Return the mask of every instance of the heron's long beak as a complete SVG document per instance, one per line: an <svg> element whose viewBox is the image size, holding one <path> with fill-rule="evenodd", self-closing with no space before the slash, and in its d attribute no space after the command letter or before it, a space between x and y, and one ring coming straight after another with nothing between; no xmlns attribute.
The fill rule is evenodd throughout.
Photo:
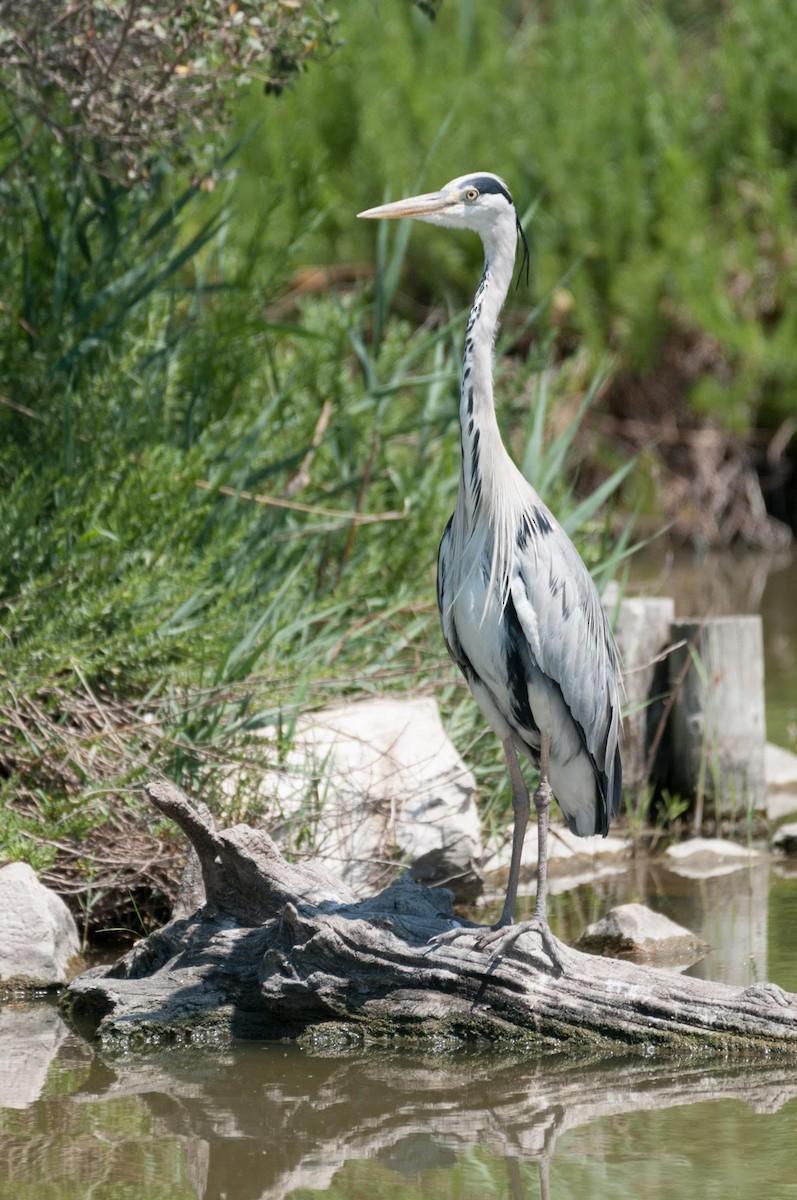
<svg viewBox="0 0 797 1200"><path fill-rule="evenodd" d="M443 211L452 204L451 198L445 198L441 192L434 192L420 195L394 202L371 208L357 214L359 218L378 219L398 219L415 217L422 218Z"/></svg>

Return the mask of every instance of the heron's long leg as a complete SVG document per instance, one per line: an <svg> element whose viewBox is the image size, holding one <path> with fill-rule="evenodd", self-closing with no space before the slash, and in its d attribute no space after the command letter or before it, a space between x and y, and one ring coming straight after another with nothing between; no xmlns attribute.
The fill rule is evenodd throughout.
<svg viewBox="0 0 797 1200"><path fill-rule="evenodd" d="M536 918L547 924L547 859L548 817L552 792L548 778L549 734L542 732L541 736L540 755L540 780L534 795L534 801L537 814L538 838L538 868L537 891L534 914Z"/></svg>
<svg viewBox="0 0 797 1200"><path fill-rule="evenodd" d="M512 852L506 898L501 917L496 925L486 931L461 926L430 939L432 945L439 946L476 933L476 947L481 950L498 943L502 951L506 951L527 931L537 935L553 966L561 973L565 968L559 944L548 927L546 899L547 889L547 840L548 814L552 792L548 779L549 736L542 733L540 753L540 781L534 797L538 818L538 873L537 894L534 916L529 920L515 925L514 920L523 843L530 810L529 794L523 780L515 748L511 740L507 739L503 744L512 784L514 818Z"/></svg>
<svg viewBox="0 0 797 1200"><path fill-rule="evenodd" d="M530 802L529 793L523 778L515 747L511 737L502 742L511 782L513 811L514 817L511 859L505 903L498 924L498 929L514 923L523 844L530 811Z"/></svg>
<svg viewBox="0 0 797 1200"><path fill-rule="evenodd" d="M542 946L555 968L563 972L564 966L558 943L551 933L547 918L547 847L548 815L552 792L548 779L549 735L542 733L541 737L540 758L540 781L534 797L538 818L538 869L537 892L534 915L530 920L513 925L514 908L523 837L529 810L528 793L523 786L526 799L524 818L522 801L516 806L512 861L506 901L501 919L497 925L477 939L477 947L484 948L498 941L504 951L510 948L525 931L533 931L540 937ZM504 743L513 783L513 802L516 794L515 773L520 778L519 766L513 747L511 755Z"/></svg>

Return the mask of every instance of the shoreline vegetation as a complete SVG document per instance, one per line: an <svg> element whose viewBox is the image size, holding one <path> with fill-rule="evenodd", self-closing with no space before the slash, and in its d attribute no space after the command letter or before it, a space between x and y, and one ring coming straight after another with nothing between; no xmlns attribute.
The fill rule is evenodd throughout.
<svg viewBox="0 0 797 1200"><path fill-rule="evenodd" d="M0 366L0 852L58 880L90 931L116 923L143 929L164 915L176 842L134 791L153 766L202 799L265 732L279 755L303 710L353 694L433 691L456 744L475 766L488 826L507 810L498 755L446 660L433 603L436 542L453 505L458 471L457 385L464 314L481 267L476 239L429 240L424 229L364 229L353 214L371 204L484 165L510 180L532 245L532 290L515 292L497 349L499 414L511 448L603 581L623 574L631 547L662 527L700 546L784 547L797 520L793 471L797 366L797 76L792 59L795 4L674 2L480 5L464 0L428 5L360 0L335 13L328 3L254 4L193 6L190 20L175 3L90 6L94 23L60 35L51 0L0 6L0 194L3 354ZM163 94L130 93L159 79Z"/></svg>

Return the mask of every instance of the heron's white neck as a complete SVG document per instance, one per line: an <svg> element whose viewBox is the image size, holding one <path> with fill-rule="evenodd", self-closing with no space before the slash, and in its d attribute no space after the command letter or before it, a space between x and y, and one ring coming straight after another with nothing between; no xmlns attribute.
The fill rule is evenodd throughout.
<svg viewBox="0 0 797 1200"><path fill-rule="evenodd" d="M493 481L502 472L509 457L502 441L496 419L493 394L493 347L500 315L511 283L514 266L517 235L513 212L507 214L490 234L483 237L485 249L484 273L474 299L466 331L461 383L460 415L462 462L457 510L461 520L472 527L479 507L487 503Z"/></svg>

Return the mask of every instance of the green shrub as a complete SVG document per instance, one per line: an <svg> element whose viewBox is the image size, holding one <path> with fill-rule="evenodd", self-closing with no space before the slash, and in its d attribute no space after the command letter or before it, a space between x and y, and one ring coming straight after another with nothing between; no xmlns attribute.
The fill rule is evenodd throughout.
<svg viewBox="0 0 797 1200"><path fill-rule="evenodd" d="M302 255L327 261L360 261L368 256L371 235L351 221L351 214L386 197L433 187L469 169L492 169L509 179L520 205L537 205L531 230L536 298L545 299L566 274L573 301L567 316L568 333L598 353L611 349L630 368L650 367L668 338L704 338L715 347L717 387L698 390L696 408L738 429L762 418L772 425L792 410L797 357L793 198L797 184L797 77L791 52L797 5L740 0L726 6L587 0L538 7L478 5L469 0L447 0L433 24L406 6L355 0L342 15L343 46L323 71L309 75L245 148L240 186L247 212L269 205L284 239L305 230ZM422 229L413 239L410 258L412 286L422 296L449 294L461 305L479 259L473 240L441 242ZM240 119L247 126L258 107L250 100Z"/></svg>

